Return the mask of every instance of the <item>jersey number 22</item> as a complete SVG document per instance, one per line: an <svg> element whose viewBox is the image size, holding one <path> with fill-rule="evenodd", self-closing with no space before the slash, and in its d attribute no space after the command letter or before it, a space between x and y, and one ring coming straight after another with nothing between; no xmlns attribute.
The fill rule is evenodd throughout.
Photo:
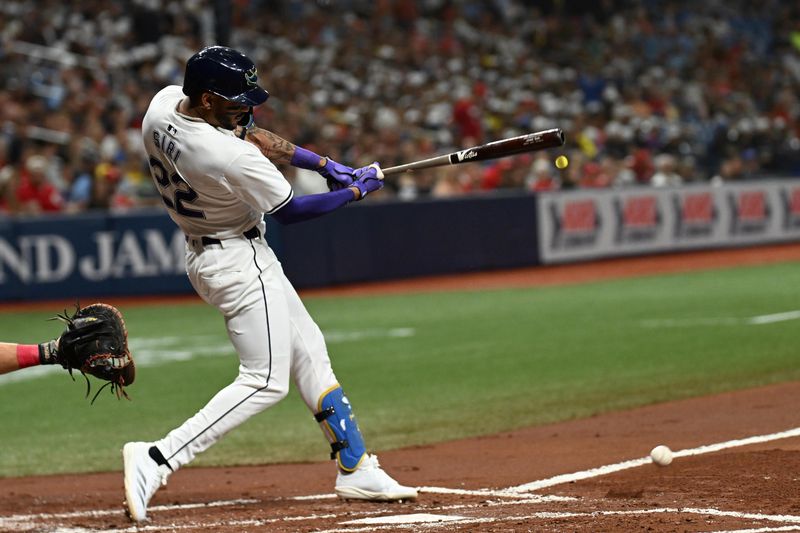
<svg viewBox="0 0 800 533"><path fill-rule="evenodd" d="M203 211L189 208L186 204L190 204L198 198L198 194L176 173L168 176L168 172L163 163L154 157L150 157L149 162L155 179L158 184L162 198L166 206L183 216L194 218L205 218Z"/></svg>

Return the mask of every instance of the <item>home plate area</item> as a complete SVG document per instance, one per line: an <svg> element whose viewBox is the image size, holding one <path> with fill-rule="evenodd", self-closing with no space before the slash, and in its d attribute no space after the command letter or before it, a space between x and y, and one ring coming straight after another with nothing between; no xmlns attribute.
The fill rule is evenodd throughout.
<svg viewBox="0 0 800 533"><path fill-rule="evenodd" d="M195 467L177 471L151 501L148 522L135 526L124 516L121 473L115 472L0 479L0 531L28 531L57 533L166 531L217 532L367 532L371 531L556 532L757 532L800 531L800 431L796 409L800 402L800 383L796 382L685 400L477 438L412 447L380 453L381 464L400 481L421 489L417 501L386 503L338 500L331 492L336 470L327 462L213 468ZM669 445L675 458L667 467L655 466L647 454L656 444Z"/></svg>
<svg viewBox="0 0 800 533"><path fill-rule="evenodd" d="M288 532L450 531L479 532L534 531L644 531L749 532L800 531L800 502L796 499L800 461L797 438L784 449L753 447L697 456L687 456L664 468L645 463L609 473L609 466L575 473L579 481L567 481L536 493L523 492L525 485L498 490L475 490L422 486L417 502L377 503L338 500L333 494L300 495L288 497L246 498L208 502L162 504L151 507L149 521L136 527L127 522L121 507L57 513L3 515L0 519L0 531L46 531L64 533L162 531L206 531L229 532L255 531ZM527 485L541 484L545 479ZM169 494L168 500L180 494Z"/></svg>

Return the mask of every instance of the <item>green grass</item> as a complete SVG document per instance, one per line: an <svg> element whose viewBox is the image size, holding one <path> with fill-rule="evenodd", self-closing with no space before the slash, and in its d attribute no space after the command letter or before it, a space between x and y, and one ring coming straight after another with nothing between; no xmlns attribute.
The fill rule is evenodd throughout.
<svg viewBox="0 0 800 533"><path fill-rule="evenodd" d="M797 348L800 343L800 321L792 320L760 325L709 323L708 319L744 318L800 309L800 267L788 264L643 278L561 287L349 298L308 298L305 303L329 339L329 348L337 375L352 401L369 447L376 450L466 437L573 418L679 398L800 379ZM156 440L189 417L236 374L238 364L217 311L202 303L124 309L135 353L141 359L136 383L129 389L133 402L119 401L103 393L92 407L83 396L85 383L79 374L74 383L61 371L21 381L0 380L0 476L120 469L119 448L128 440ZM246 422L197 460L194 465L258 463L326 459L329 446L295 391L285 401ZM57 328L44 321L51 313L24 312L0 314L0 340L37 342ZM644 319L682 320L669 327L648 327ZM411 336L385 336L386 330L413 328ZM191 360L158 362L160 357L182 354Z"/></svg>

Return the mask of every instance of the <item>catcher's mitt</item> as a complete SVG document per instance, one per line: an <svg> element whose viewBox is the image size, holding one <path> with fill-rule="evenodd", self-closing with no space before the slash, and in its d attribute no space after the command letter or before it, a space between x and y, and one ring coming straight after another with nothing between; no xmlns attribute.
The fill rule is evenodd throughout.
<svg viewBox="0 0 800 533"><path fill-rule="evenodd" d="M110 385L112 393L129 398L124 388L132 383L135 377L135 365L127 345L127 331L121 313L113 306L102 303L95 303L82 308L76 307L76 312L70 316L66 311L56 317L66 323L67 327L57 341L56 360L72 374L72 369L77 369L86 377L87 373L107 382L93 397L92 404L105 386ZM89 381L87 377L87 398L90 391Z"/></svg>

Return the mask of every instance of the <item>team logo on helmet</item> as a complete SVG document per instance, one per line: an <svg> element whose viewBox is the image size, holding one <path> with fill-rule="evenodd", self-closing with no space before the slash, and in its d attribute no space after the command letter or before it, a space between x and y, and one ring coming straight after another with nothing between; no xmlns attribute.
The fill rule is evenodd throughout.
<svg viewBox="0 0 800 533"><path fill-rule="evenodd" d="M256 66L251 69L245 72L245 79L248 85L252 86L256 86L258 78Z"/></svg>

